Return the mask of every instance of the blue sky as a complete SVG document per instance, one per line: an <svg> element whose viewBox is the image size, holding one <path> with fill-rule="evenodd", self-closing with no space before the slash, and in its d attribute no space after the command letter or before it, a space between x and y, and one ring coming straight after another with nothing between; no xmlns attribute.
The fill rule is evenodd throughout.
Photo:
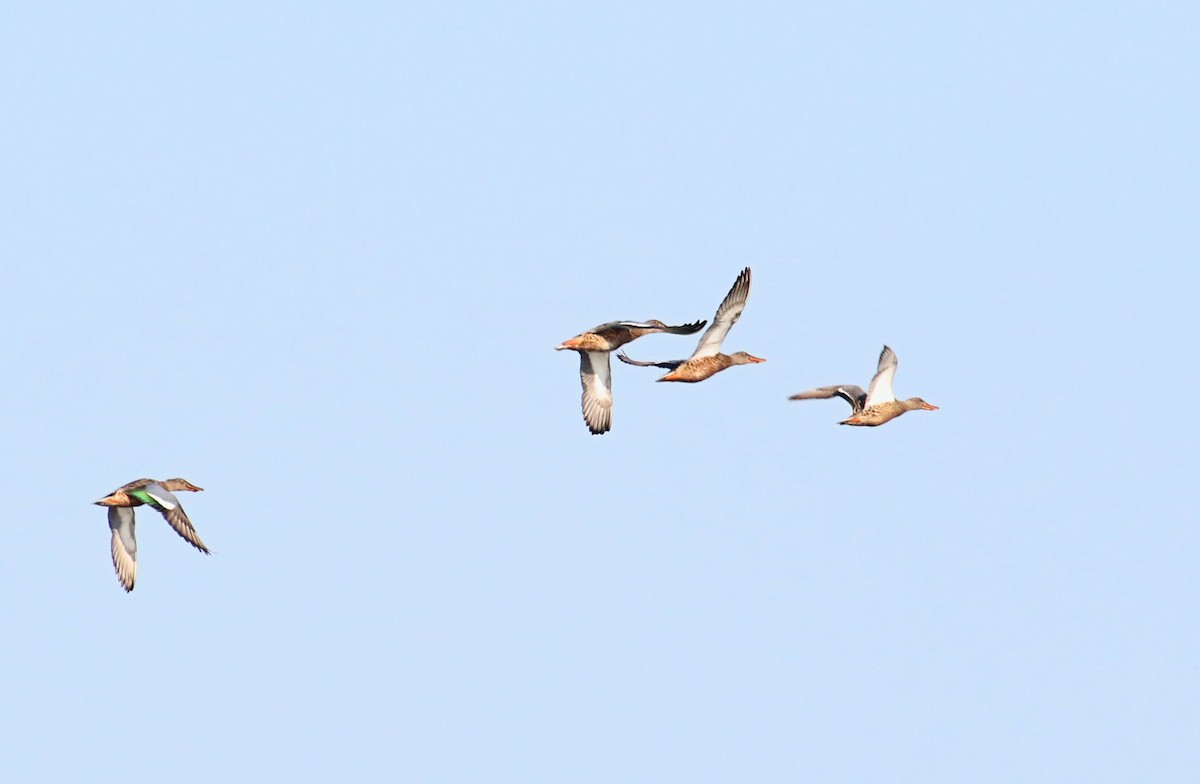
<svg viewBox="0 0 1200 784"><path fill-rule="evenodd" d="M8 642L3 648L5 773L21 781L401 780L426 782L1195 781L1197 776L1197 429L1186 392L1195 385L1199 12L1189 4L907 4L531 4L420 5L49 4L8 11L0 28L4 385L9 545L0 575ZM768 359L695 385L653 384L654 371L615 366L613 432L590 437L581 420L576 356L552 346L608 319L709 319L743 265L755 270L750 304L725 344ZM111 570L104 510L89 504L131 478L181 475L207 489L182 500L213 556L199 556L151 512L140 512L138 588L125 596ZM896 390L942 406L875 429L842 428L840 401L787 402L788 394L825 383L867 383L884 342L899 354ZM694 339L650 335L629 348L639 359L687 356Z"/></svg>

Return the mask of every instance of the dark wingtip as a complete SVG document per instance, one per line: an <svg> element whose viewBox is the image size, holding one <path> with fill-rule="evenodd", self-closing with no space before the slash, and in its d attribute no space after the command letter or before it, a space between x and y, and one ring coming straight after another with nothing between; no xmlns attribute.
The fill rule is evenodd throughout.
<svg viewBox="0 0 1200 784"><path fill-rule="evenodd" d="M686 335L693 334L703 328L708 323L706 319L695 322L676 326L667 326L664 331L670 334Z"/></svg>
<svg viewBox="0 0 1200 784"><path fill-rule="evenodd" d="M585 416L583 420L591 435L602 435L610 430L611 430L611 419L601 424L600 429L595 428L589 420Z"/></svg>
<svg viewBox="0 0 1200 784"><path fill-rule="evenodd" d="M211 553L208 547L201 542L195 542L184 539L186 541L203 554L210 555Z"/></svg>

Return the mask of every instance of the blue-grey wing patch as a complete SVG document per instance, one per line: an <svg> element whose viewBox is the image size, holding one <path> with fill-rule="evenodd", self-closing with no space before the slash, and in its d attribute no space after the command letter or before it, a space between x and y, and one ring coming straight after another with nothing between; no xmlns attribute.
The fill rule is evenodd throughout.
<svg viewBox="0 0 1200 784"><path fill-rule="evenodd" d="M143 490L152 500L151 506L161 512L166 513L166 511L178 508L180 504L177 497L172 493L157 483L150 483Z"/></svg>
<svg viewBox="0 0 1200 784"><path fill-rule="evenodd" d="M198 535L183 509L181 504L175 495L156 483L145 488L145 492L152 500L152 506L161 513L170 526L183 538L199 550L207 554L209 550Z"/></svg>

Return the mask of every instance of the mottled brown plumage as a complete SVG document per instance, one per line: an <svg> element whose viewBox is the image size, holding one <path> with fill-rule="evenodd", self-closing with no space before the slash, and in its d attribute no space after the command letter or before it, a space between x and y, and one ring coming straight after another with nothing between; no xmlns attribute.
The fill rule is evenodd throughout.
<svg viewBox="0 0 1200 784"><path fill-rule="evenodd" d="M916 410L938 410L938 407L927 403L920 398L916 397L901 401L896 400L880 403L866 408L862 411L838 423L844 425L867 426L876 426L881 425L909 411Z"/></svg>
<svg viewBox="0 0 1200 784"><path fill-rule="evenodd" d="M682 363L670 372L661 377L657 381L694 383L702 381L723 370L736 365L755 363L766 361L742 351L729 355L719 353L715 355L694 358ZM626 359L619 354L619 358Z"/></svg>

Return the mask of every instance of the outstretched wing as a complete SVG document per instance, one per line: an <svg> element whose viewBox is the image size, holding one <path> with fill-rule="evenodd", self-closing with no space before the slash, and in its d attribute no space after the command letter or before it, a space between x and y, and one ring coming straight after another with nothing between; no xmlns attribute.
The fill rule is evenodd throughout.
<svg viewBox="0 0 1200 784"><path fill-rule="evenodd" d="M645 329L652 328L654 325L647 322L629 321L614 321L598 325L587 331L590 333L599 333L609 329L619 328L626 329L633 329L638 328Z"/></svg>
<svg viewBox="0 0 1200 784"><path fill-rule="evenodd" d="M885 345L880 356L876 373L869 386L865 404L867 408L882 403L894 401L893 382L898 363L896 355L889 347Z"/></svg>
<svg viewBox="0 0 1200 784"><path fill-rule="evenodd" d="M183 538L202 552L209 554L209 550L199 537L176 496L157 483L153 483L144 488L143 492L147 498L147 503L161 513L171 527Z"/></svg>
<svg viewBox="0 0 1200 784"><path fill-rule="evenodd" d="M829 399L835 397L839 397L845 400L851 405L852 413L858 413L864 408L866 393L862 388L856 385L837 385L818 388L799 393L789 397L790 400L822 399Z"/></svg>
<svg viewBox="0 0 1200 784"><path fill-rule="evenodd" d="M136 559L135 518L134 509L130 507L108 507L108 521L112 532L111 545L112 561L120 583L126 592L132 591L136 577Z"/></svg>
<svg viewBox="0 0 1200 784"><path fill-rule="evenodd" d="M582 412L591 434L602 434L611 429L612 390L609 352L592 352L580 351L580 373L582 388Z"/></svg>
<svg viewBox="0 0 1200 784"><path fill-rule="evenodd" d="M625 363L636 366L643 367L657 367L672 370L676 369L679 365L683 364L684 360L678 360L657 362L647 361L640 361L629 358L623 351L617 354L618 359Z"/></svg>
<svg viewBox="0 0 1200 784"><path fill-rule="evenodd" d="M739 318L745 307L750 290L751 278L751 271L749 267L743 269L718 309L711 325L701 338L692 358L715 355L719 353L722 344L730 329Z"/></svg>
<svg viewBox="0 0 1200 784"><path fill-rule="evenodd" d="M587 332L597 333L616 328L627 329L652 329L672 334L687 335L696 333L707 324L707 319L691 323L675 326L664 325L660 322L622 321L614 321L598 325Z"/></svg>

